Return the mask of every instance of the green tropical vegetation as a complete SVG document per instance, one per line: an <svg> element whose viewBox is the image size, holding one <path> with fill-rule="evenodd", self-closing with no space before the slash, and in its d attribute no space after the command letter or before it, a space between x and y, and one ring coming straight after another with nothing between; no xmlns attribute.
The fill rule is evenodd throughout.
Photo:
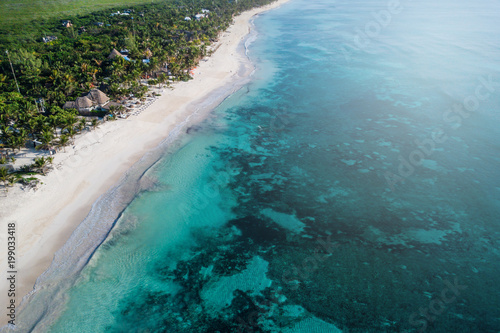
<svg viewBox="0 0 500 333"><path fill-rule="evenodd" d="M24 147L35 147L44 150L63 148L79 133L97 127L105 114L121 112L120 107L113 107L88 122L74 109L63 109L64 102L73 101L95 87L101 89L112 99L116 100L132 94L138 97L143 96L148 88L141 83L140 79L152 79L148 82L154 85L177 80L190 80L189 71L204 57L209 55L208 47L232 22L233 16L245 10L270 3L273 0L203 0L131 1L125 0L89 1L77 0L70 6L77 9L66 11L66 1L16 1L6 0L0 7L19 5L22 10L14 9L7 11L13 15L2 15L0 30L0 156L3 166ZM0 178L5 190L14 179L22 182L34 173L46 173L49 160L39 160L18 170L2 166ZM118 56L110 58L112 50L126 50L127 57ZM208 16L197 20L195 15L209 9ZM44 7L39 12L43 17L33 14L33 9ZM74 5L80 3L88 4L83 7ZM51 6L58 7L50 11Z"/></svg>

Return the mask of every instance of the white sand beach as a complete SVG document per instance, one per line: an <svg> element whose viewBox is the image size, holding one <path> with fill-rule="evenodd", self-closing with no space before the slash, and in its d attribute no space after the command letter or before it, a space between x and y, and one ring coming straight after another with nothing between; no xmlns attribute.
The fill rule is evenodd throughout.
<svg viewBox="0 0 500 333"><path fill-rule="evenodd" d="M128 118L104 123L99 128L79 136L74 144L56 154L53 162L54 170L41 179L43 183L36 191L21 190L18 186L11 189L6 197L0 197L0 236L2 247L0 254L0 267L7 275L7 223L16 223L17 240L16 251L17 272L16 291L17 306L21 301L22 297L30 292L38 276L46 270L52 261L54 253L65 243L73 231L89 212L93 203L104 193L120 180L127 170L147 152L157 146L177 124L183 121L201 105L205 108L213 108L225 98L230 91L222 96L214 97L214 91L221 87L237 82L252 72L251 65L245 55L238 51L241 42L250 31L250 21L253 16L262 12L279 6L289 0L280 0L270 5L245 12L235 18L235 22L219 39L219 46L213 55L206 61L201 61L194 73L194 79L188 82L175 83L173 90L167 90L158 99L139 114ZM8 284L4 274L0 284L0 303L3 308L0 325L7 324L6 309ZM241 70L242 64L247 70Z"/></svg>

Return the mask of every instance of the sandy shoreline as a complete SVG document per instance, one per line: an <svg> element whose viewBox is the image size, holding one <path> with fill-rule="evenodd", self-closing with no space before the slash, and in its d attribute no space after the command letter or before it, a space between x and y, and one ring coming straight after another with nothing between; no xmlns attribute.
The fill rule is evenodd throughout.
<svg viewBox="0 0 500 333"><path fill-rule="evenodd" d="M174 90L168 90L156 101L139 115L116 121L106 123L96 130L84 134L77 138L74 145L55 155L54 166L58 167L41 180L44 184L36 191L25 192L18 188L11 189L7 197L0 197L0 238L5 245L7 240L7 223L16 223L16 260L17 264L16 301L18 306L22 297L31 291L36 280L49 266L56 251L63 246L77 226L85 219L95 201L121 179L126 172L146 153L160 144L176 126L200 107L212 108L222 101L231 91L227 91L215 99L212 95L216 90L241 80L252 71L248 68L241 70L242 64L248 66L248 59L238 51L241 42L250 30L250 21L253 16L267 10L277 7L289 0L280 0L270 5L248 11L235 18L235 23L222 36L219 41L220 45L215 53L206 61L202 61L195 71L194 80L176 84ZM7 323L7 311L3 306L8 304L8 282L4 276L0 285L0 304L4 309L1 313L0 327ZM0 266L7 275L7 254L5 246L0 252ZM211 99L209 103L202 102Z"/></svg>

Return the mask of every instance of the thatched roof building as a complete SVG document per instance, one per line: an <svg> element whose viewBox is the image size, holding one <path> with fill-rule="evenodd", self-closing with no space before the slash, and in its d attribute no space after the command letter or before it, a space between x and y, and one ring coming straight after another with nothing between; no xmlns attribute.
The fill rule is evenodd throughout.
<svg viewBox="0 0 500 333"><path fill-rule="evenodd" d="M102 106L106 105L109 101L109 97L101 91L98 89L92 89L86 96L87 98L91 100L93 104L98 106Z"/></svg>
<svg viewBox="0 0 500 333"><path fill-rule="evenodd" d="M85 96L83 97L79 97L74 101L70 101L65 103L63 107L65 109L70 108L74 108L78 110L78 111L92 108L93 104L91 100Z"/></svg>
<svg viewBox="0 0 500 333"><path fill-rule="evenodd" d="M100 108L107 111L109 111L111 107L120 108L118 107L122 107L124 106L120 103L115 102L111 101L105 105Z"/></svg>
<svg viewBox="0 0 500 333"><path fill-rule="evenodd" d="M105 107L109 102L109 97L101 91L97 89L92 89L87 95L82 97L78 97L75 101L69 101L65 103L63 107L64 109L73 108L77 110L80 114L85 116L92 115L91 111L95 109L106 109Z"/></svg>
<svg viewBox="0 0 500 333"><path fill-rule="evenodd" d="M108 59L113 59L118 56L123 57L123 56L120 52L115 49L114 48L108 57Z"/></svg>

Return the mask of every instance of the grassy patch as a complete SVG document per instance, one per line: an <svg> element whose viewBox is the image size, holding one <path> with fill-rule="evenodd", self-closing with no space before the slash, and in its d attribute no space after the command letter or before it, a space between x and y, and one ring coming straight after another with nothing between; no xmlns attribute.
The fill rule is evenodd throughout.
<svg viewBox="0 0 500 333"><path fill-rule="evenodd" d="M4 13L0 17L0 29L4 29L8 30L14 27L20 27L29 23L33 20L41 20L56 17L63 19L65 15L69 16L74 15L82 15L108 8L149 3L161 2L165 0L0 0L0 13Z"/></svg>

